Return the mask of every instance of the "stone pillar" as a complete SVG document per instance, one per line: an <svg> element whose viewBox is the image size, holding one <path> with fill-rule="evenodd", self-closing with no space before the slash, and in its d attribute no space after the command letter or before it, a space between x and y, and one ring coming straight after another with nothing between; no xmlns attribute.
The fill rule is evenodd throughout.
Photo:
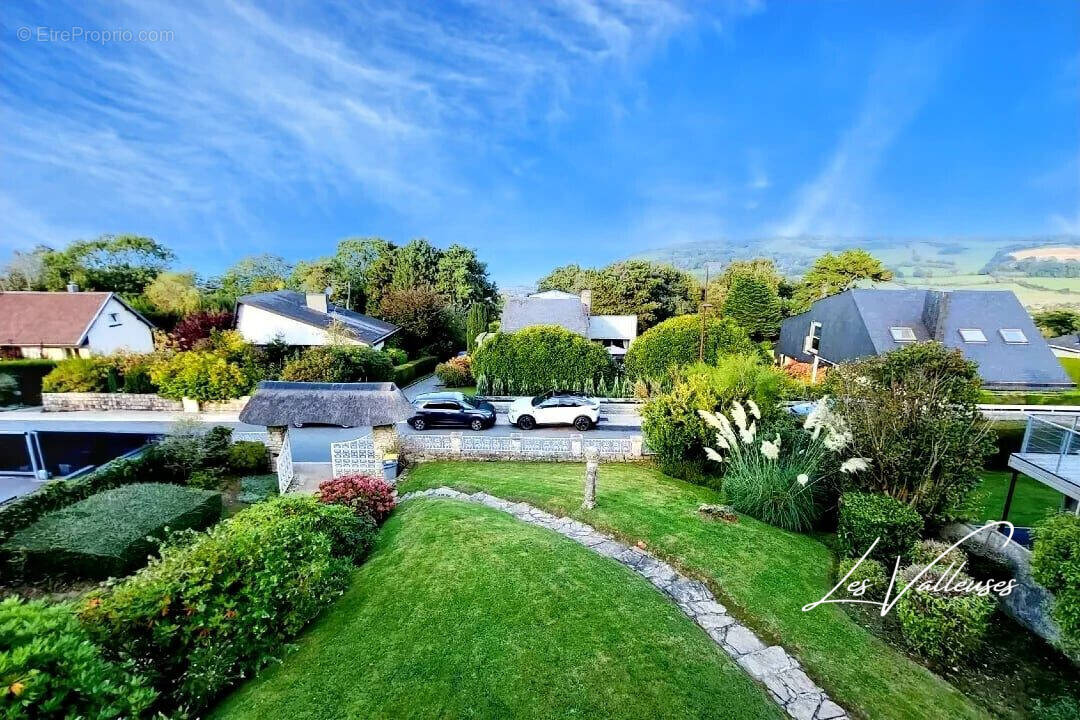
<svg viewBox="0 0 1080 720"><path fill-rule="evenodd" d="M585 484L583 504L583 508L591 510L595 507L596 484L597 478L599 453L597 449L590 447L585 450L586 463Z"/></svg>
<svg viewBox="0 0 1080 720"><path fill-rule="evenodd" d="M461 455L462 451L462 432L452 432L450 436L450 444L451 446L450 451L452 455Z"/></svg>
<svg viewBox="0 0 1080 720"><path fill-rule="evenodd" d="M399 445L399 437L395 425L381 425L373 427L372 432L374 451L376 460L380 465L386 453L396 452Z"/></svg>
<svg viewBox="0 0 1080 720"><path fill-rule="evenodd" d="M521 455L521 433L511 433L510 442L511 453L515 456Z"/></svg>
<svg viewBox="0 0 1080 720"><path fill-rule="evenodd" d="M583 438L581 434L571 434L570 451L571 456L577 458L582 456Z"/></svg>
<svg viewBox="0 0 1080 720"><path fill-rule="evenodd" d="M283 445L287 428L285 427L267 427L267 438L265 442L270 458L270 469L273 473L277 471L277 460Z"/></svg>

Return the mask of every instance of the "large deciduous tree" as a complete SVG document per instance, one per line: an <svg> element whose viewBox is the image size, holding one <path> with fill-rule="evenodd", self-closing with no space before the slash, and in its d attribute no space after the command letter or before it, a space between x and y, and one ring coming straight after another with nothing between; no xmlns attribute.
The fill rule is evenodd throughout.
<svg viewBox="0 0 1080 720"><path fill-rule="evenodd" d="M101 290L133 295L140 293L175 257L172 251L148 237L127 234L119 235L104 234L93 240L76 241L62 251L47 252L42 255L43 271L42 283L47 290L60 291L69 283L74 283L87 290Z"/></svg>
<svg viewBox="0 0 1080 720"><path fill-rule="evenodd" d="M488 277L486 264L479 260L474 250L454 243L441 253L437 265L436 290L446 298L448 302L458 308L465 308L477 303L491 307L495 305L497 297L497 287Z"/></svg>
<svg viewBox="0 0 1080 720"><path fill-rule="evenodd" d="M187 315L199 309L200 305L200 292L196 284L196 275L192 272L161 272L146 288L144 294L153 307L160 312L173 314L179 316Z"/></svg>
<svg viewBox="0 0 1080 720"><path fill-rule="evenodd" d="M793 300L793 308L795 312L803 312L816 300L842 292L852 286L857 280L866 279L876 281L887 281L893 279L893 274L876 258L867 251L859 249L851 249L836 254L828 253L824 254L815 261L795 290Z"/></svg>
<svg viewBox="0 0 1080 720"><path fill-rule="evenodd" d="M228 269L221 277L221 290L227 294L236 297L246 294L284 289L292 272L291 265L280 256L269 254L261 254L243 258Z"/></svg>
<svg viewBox="0 0 1080 720"><path fill-rule="evenodd" d="M444 299L429 286L404 289L392 289L383 295L380 304L380 317L400 327L402 331L393 339L395 343L411 353L421 350L440 356L452 350L453 340L449 332L450 327Z"/></svg>
<svg viewBox="0 0 1080 720"><path fill-rule="evenodd" d="M423 238L416 238L397 250L394 260L393 276L391 285L394 290L403 290L422 287L435 287L438 280L438 267L442 252Z"/></svg>

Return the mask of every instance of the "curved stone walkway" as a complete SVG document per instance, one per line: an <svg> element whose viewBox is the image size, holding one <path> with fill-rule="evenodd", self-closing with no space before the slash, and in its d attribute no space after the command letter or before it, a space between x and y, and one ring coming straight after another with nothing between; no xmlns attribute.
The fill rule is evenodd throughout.
<svg viewBox="0 0 1080 720"><path fill-rule="evenodd" d="M686 615L697 624L752 677L766 687L771 697L795 720L848 720L845 710L830 700L824 690L814 684L795 659L779 646L766 646L750 629L736 621L716 599L704 583L683 576L668 564L643 550L623 544L578 521L553 515L526 503L509 501L481 492L468 494L446 487L408 493L400 498L401 502L420 497L444 498L475 502L510 514L524 522L554 531L604 556L610 557L641 575L663 593L669 596Z"/></svg>

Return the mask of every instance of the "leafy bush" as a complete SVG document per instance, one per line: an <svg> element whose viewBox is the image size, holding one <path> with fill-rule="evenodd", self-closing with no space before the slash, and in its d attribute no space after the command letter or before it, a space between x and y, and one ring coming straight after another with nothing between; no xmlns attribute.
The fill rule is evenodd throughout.
<svg viewBox="0 0 1080 720"><path fill-rule="evenodd" d="M1032 716L1034 720L1080 720L1080 699L1067 696L1063 696L1047 704L1037 699L1032 710Z"/></svg>
<svg viewBox="0 0 1080 720"><path fill-rule="evenodd" d="M456 349L457 343L453 327L454 323L445 298L429 286L419 285L415 286L401 286L388 290L380 300L378 314L380 318L402 328L394 337L395 344L399 344L410 353L431 354L444 356Z"/></svg>
<svg viewBox="0 0 1080 720"><path fill-rule="evenodd" d="M239 364L229 361L215 352L205 351L189 351L175 354L155 362L150 373L151 380L159 387L159 393L164 397L175 399L187 397L203 402L228 400L248 395L256 381Z"/></svg>
<svg viewBox="0 0 1080 720"><path fill-rule="evenodd" d="M385 348L381 351L386 354L392 365L396 366L406 363L408 360L408 356L405 350L398 348Z"/></svg>
<svg viewBox="0 0 1080 720"><path fill-rule="evenodd" d="M685 366L698 361L701 338L701 318L697 315L686 315L666 320L640 335L631 345L625 357L625 369L629 379L648 378L667 378L671 368ZM751 341L747 331L728 318L710 317L706 322L704 349L704 363L715 364L721 356L733 354L761 354L760 347Z"/></svg>
<svg viewBox="0 0 1080 720"><path fill-rule="evenodd" d="M471 371L471 359L467 356L451 358L435 367L435 375L448 387L464 387L474 385L475 381Z"/></svg>
<svg viewBox="0 0 1080 720"><path fill-rule="evenodd" d="M351 508L355 513L368 516L377 524L381 524L395 507L397 501L394 489L384 479L367 474L357 473L342 476L320 483L318 493L319 500L324 503L341 505Z"/></svg>
<svg viewBox="0 0 1080 720"><path fill-rule="evenodd" d="M0 602L0 682L3 686L0 696L0 714L5 718L88 718L96 720L142 716L154 702L157 694L145 685L144 680L106 659L66 604L51 605L39 600L26 602L16 597L9 597Z"/></svg>
<svg viewBox="0 0 1080 720"><path fill-rule="evenodd" d="M261 474L263 475L246 476L241 479L241 488L237 498L239 503L251 504L265 500L270 497L278 494L278 478L276 474Z"/></svg>
<svg viewBox="0 0 1080 720"><path fill-rule="evenodd" d="M950 550L951 545L940 541L925 538L917 543L911 555L912 563L918 565L927 565L934 563L935 568L947 569L951 565L956 569L960 569L968 560L966 553L958 547ZM944 553L941 559L936 559Z"/></svg>
<svg viewBox="0 0 1080 720"><path fill-rule="evenodd" d="M894 567L896 556L906 560L913 553L923 527L923 518L910 507L886 495L849 492L841 496L837 534L841 551L846 555L854 557L862 556L876 539L880 538L870 557L881 560L886 567Z"/></svg>
<svg viewBox="0 0 1080 720"><path fill-rule="evenodd" d="M736 355L720 358L716 367L703 364L695 364L673 372L670 390L661 391L641 407L644 440L655 455L664 473L690 480L696 466L699 470L704 463L704 447L712 444L715 433L710 431L700 416L699 411L715 412L721 408L727 409L735 402L754 401L765 419L772 420L777 414L777 405L787 381L779 370L762 362L756 355Z"/></svg>
<svg viewBox="0 0 1080 720"><path fill-rule="evenodd" d="M42 391L52 393L85 392L104 392L108 390L107 381L110 367L100 358L94 357L72 357L59 362L53 370L42 379Z"/></svg>
<svg viewBox="0 0 1080 720"><path fill-rule="evenodd" d="M851 571L851 575L844 582L843 590L848 596L868 600L882 600L888 587L889 579L884 567L880 562L868 557L860 563L858 558L845 558L840 561L837 570L837 582L839 582ZM848 589L852 587L860 587L864 589L863 595L855 595Z"/></svg>
<svg viewBox="0 0 1080 720"><path fill-rule="evenodd" d="M419 378L430 374L436 366L438 361L436 356L423 356L406 363L398 365L393 368L392 380L399 387L405 387Z"/></svg>
<svg viewBox="0 0 1080 720"><path fill-rule="evenodd" d="M859 455L875 459L870 471L850 478L844 489L866 492L882 492L911 506L933 526L960 516L970 492L978 486L985 459L993 448L989 425L977 407L979 380L976 363L966 360L960 350L950 350L934 342L917 343L889 353L832 368L825 383L837 412L842 416L853 434L853 449Z"/></svg>
<svg viewBox="0 0 1080 720"><path fill-rule="evenodd" d="M1073 514L1061 513L1048 518L1038 525L1035 531L1035 541L1031 561L1033 578L1050 592L1054 597L1051 614L1061 630L1063 645L1068 652L1080 659L1080 518Z"/></svg>
<svg viewBox="0 0 1080 720"><path fill-rule="evenodd" d="M920 589L925 582L936 583L944 577L935 565L898 599L896 607L902 635L906 644L925 658L950 666L954 666L972 657L981 647L989 628L989 620L995 609L995 602L986 596L971 593L947 592ZM921 570L922 566L911 566L902 573L905 586ZM949 573L950 583L963 582L970 579L963 575L954 576Z"/></svg>
<svg viewBox="0 0 1080 720"><path fill-rule="evenodd" d="M188 480L188 486L205 490L215 490L221 487L223 479L223 475L221 471L217 469L201 469L192 473Z"/></svg>
<svg viewBox="0 0 1080 720"><path fill-rule="evenodd" d="M0 373L0 405L8 405L14 403L20 392L20 388L18 380L13 376L8 374Z"/></svg>
<svg viewBox="0 0 1080 720"><path fill-rule="evenodd" d="M266 446L262 442L252 441L239 441L230 446L228 460L228 467L234 474L256 474L265 473L268 469L268 459Z"/></svg>
<svg viewBox="0 0 1080 720"><path fill-rule="evenodd" d="M82 577L100 577L119 576L142 563L158 544L149 537L160 537L165 529L204 528L220 519L222 509L221 496L217 493L165 484L132 484L99 493L68 507L46 514L30 526L15 533L4 548L24 560L26 573L35 574L53 572L67 573Z"/></svg>
<svg viewBox="0 0 1080 720"><path fill-rule="evenodd" d="M347 587L351 562L367 551L374 535L374 525L345 508L320 504L309 496L278 497L249 507L205 533L191 533L164 547L160 557L132 576L89 595L81 604L80 615L92 634L112 655L128 658L162 695L162 706L174 712L196 715L227 688L250 676L281 654L286 645Z"/></svg>
<svg viewBox="0 0 1080 720"><path fill-rule="evenodd" d="M479 346L472 357L473 376L485 378L493 395L529 394L558 389L594 394L600 382L611 382L615 376L615 365L602 346L560 326L530 326L513 333L499 333Z"/></svg>
<svg viewBox="0 0 1080 720"><path fill-rule="evenodd" d="M226 330L233 327L235 319L233 313L225 311L199 311L185 316L177 323L170 334L170 340L180 350L191 350L197 342L210 337L212 332L216 330Z"/></svg>
<svg viewBox="0 0 1080 720"><path fill-rule="evenodd" d="M39 359L13 359L11 360L0 360L0 373L15 377L19 384L21 395L21 403L25 405L37 405L41 403L41 390L43 378L59 364L55 360Z"/></svg>
<svg viewBox="0 0 1080 720"><path fill-rule="evenodd" d="M341 383L386 381L392 379L393 369L389 357L384 353L368 347L348 345L329 345L311 347L285 365L281 378L288 381Z"/></svg>

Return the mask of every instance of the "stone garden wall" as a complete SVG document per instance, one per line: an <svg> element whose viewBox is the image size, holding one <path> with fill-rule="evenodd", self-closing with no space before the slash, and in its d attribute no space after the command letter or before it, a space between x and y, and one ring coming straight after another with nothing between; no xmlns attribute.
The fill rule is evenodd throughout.
<svg viewBox="0 0 1080 720"><path fill-rule="evenodd" d="M401 441L408 459L414 462L433 460L507 460L534 461L584 461L586 448L596 449L600 459L607 461L640 461L647 453L639 435L614 438L590 438L582 434L574 434L556 437L544 437L518 433L507 435L465 434L458 431L446 434L418 433L401 436Z"/></svg>
<svg viewBox="0 0 1080 720"><path fill-rule="evenodd" d="M112 393L42 393L43 411L48 412L64 412L94 410L115 411L144 411L183 412L183 402L169 399L153 394ZM219 403L202 403L201 412L222 413L238 413L249 399L245 397Z"/></svg>

